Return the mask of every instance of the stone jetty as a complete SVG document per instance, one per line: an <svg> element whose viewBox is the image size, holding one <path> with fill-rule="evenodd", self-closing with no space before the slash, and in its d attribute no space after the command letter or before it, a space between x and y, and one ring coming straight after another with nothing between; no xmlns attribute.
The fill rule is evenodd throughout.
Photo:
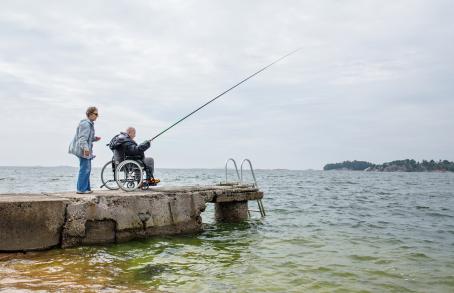
<svg viewBox="0 0 454 293"><path fill-rule="evenodd" d="M197 233L203 229L201 214L205 209L207 203L215 203L215 220L226 222L239 222L248 218L248 201L262 199L263 193L252 185L244 184L222 184L224 185L203 186L155 187L145 190L131 192L117 191L96 191L91 194L78 195L73 192L30 194L0 194L0 251L23 251L48 249L54 247L64 248L85 245L115 243L161 235Z"/></svg>

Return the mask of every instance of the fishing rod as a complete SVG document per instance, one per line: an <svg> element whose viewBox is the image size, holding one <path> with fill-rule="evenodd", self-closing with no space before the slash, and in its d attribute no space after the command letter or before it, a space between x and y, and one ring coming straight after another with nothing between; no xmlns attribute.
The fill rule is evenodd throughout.
<svg viewBox="0 0 454 293"><path fill-rule="evenodd" d="M210 100L201 106L185 116L164 130L149 140L150 142L152 141L172 128L187 118L200 110L206 106L222 96L240 85L256 75L270 67L276 63L297 52L298 51L302 49L300 48L299 48L281 57L269 64L259 70L241 81L236 84L223 92Z"/></svg>

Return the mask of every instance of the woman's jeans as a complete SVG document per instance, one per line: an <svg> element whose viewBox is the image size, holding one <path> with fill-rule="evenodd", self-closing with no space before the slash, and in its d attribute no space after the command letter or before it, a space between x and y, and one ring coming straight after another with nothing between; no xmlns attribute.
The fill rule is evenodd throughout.
<svg viewBox="0 0 454 293"><path fill-rule="evenodd" d="M79 157L80 162L80 166L77 183L77 192L84 192L89 191L91 190L90 185L91 162L91 159L88 159Z"/></svg>

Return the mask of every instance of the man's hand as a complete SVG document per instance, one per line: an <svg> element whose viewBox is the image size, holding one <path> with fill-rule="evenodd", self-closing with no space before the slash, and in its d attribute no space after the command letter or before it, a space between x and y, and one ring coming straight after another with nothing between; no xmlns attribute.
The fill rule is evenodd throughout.
<svg viewBox="0 0 454 293"><path fill-rule="evenodd" d="M83 156L85 157L89 157L90 153L89 149L84 149L83 152Z"/></svg>
<svg viewBox="0 0 454 293"><path fill-rule="evenodd" d="M95 140L93 141L97 141L101 140L101 137L95 136Z"/></svg>

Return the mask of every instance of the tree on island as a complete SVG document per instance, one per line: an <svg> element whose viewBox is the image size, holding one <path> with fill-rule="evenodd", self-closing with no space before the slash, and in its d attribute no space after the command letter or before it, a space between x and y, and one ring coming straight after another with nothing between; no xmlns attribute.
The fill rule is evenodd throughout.
<svg viewBox="0 0 454 293"><path fill-rule="evenodd" d="M428 161L424 159L422 162L418 162L412 159L407 159L405 160L398 160L381 164L373 164L368 162L362 161L345 161L341 163L328 164L324 166L324 170L336 170L373 171L392 172L396 171L405 172L429 172L438 171L443 172L447 171L454 172L454 163L447 160L440 160L437 162L433 160Z"/></svg>
<svg viewBox="0 0 454 293"><path fill-rule="evenodd" d="M345 161L341 163L328 164L324 166L323 170L337 170L341 169L346 170L350 170L361 171L373 166L374 164L364 161L359 161L353 160L355 161Z"/></svg>

